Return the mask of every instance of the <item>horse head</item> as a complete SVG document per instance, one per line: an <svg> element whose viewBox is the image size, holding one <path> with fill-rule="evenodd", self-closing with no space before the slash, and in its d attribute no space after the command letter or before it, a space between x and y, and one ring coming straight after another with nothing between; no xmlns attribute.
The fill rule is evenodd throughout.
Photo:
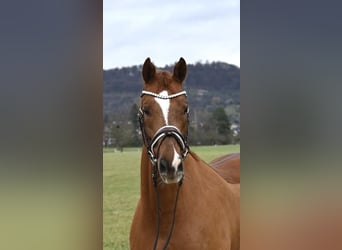
<svg viewBox="0 0 342 250"><path fill-rule="evenodd" d="M153 165L160 176L162 181L167 184L180 182L184 177L183 161L188 151L187 137L188 129L188 117L189 111L187 102L186 93L183 89L183 82L185 78L187 69L185 60L182 57L176 64L172 73L165 71L158 71L149 58L147 58L144 63L142 73L144 81L144 85L141 97L141 104L139 112L139 118L144 142ZM157 173L154 173L156 179Z"/></svg>

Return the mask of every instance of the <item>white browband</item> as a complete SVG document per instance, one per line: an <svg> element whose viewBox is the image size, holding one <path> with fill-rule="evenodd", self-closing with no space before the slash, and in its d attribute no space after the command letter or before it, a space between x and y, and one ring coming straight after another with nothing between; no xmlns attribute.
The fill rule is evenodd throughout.
<svg viewBox="0 0 342 250"><path fill-rule="evenodd" d="M149 95L157 98L164 99L170 99L183 95L187 96L186 91L182 91L171 95L162 95L158 94L148 91L143 90L141 96L145 95Z"/></svg>

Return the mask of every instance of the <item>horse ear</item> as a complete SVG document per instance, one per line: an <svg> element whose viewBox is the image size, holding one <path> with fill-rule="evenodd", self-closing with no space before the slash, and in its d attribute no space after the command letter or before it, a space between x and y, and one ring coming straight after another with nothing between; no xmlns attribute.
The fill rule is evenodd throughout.
<svg viewBox="0 0 342 250"><path fill-rule="evenodd" d="M175 66L173 72L173 78L178 81L181 82L184 80L187 72L187 68L185 60L181 57Z"/></svg>
<svg viewBox="0 0 342 250"><path fill-rule="evenodd" d="M142 73L145 83L148 83L153 77L156 71L156 69L152 62L151 61L149 57L145 60L145 61L143 65L143 69Z"/></svg>

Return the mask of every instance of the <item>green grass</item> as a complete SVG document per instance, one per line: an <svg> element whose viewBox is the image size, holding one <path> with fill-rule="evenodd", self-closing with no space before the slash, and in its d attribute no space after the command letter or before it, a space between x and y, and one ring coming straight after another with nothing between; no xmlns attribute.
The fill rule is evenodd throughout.
<svg viewBox="0 0 342 250"><path fill-rule="evenodd" d="M137 202L140 195L140 166L141 148L125 148L123 153L118 152L114 152L114 149L104 149L103 158L103 242L104 250L112 250L129 249L129 236L130 226ZM224 146L211 146L191 147L191 150L198 154L204 161L208 162L217 157L230 152L240 152L240 145L226 145Z"/></svg>

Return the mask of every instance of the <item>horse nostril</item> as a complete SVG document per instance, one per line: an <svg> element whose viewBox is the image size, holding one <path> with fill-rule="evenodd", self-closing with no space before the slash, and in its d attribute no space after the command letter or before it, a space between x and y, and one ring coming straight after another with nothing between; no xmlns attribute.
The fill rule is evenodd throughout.
<svg viewBox="0 0 342 250"><path fill-rule="evenodd" d="M168 161L164 159L161 159L159 165L159 169L161 173L166 173L167 171L168 165Z"/></svg>
<svg viewBox="0 0 342 250"><path fill-rule="evenodd" d="M178 167L178 171L183 172L183 163L181 162Z"/></svg>

